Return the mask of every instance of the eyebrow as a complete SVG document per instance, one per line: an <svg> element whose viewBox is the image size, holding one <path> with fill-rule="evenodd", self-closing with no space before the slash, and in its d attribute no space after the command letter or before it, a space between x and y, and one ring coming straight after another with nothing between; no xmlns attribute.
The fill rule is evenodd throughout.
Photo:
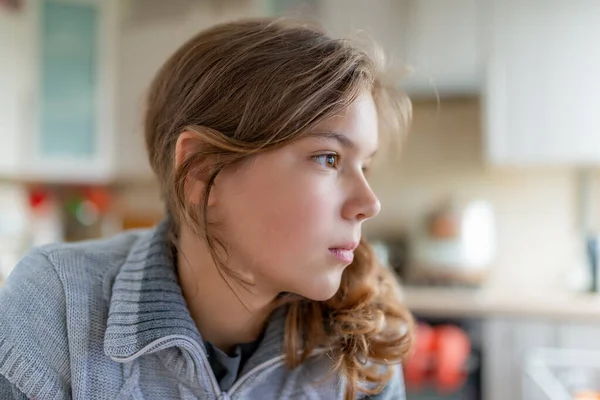
<svg viewBox="0 0 600 400"><path fill-rule="evenodd" d="M322 139L333 140L337 141L341 146L353 150L357 147L355 143L345 135L341 133L333 131L320 131L311 134L308 136Z"/></svg>
<svg viewBox="0 0 600 400"><path fill-rule="evenodd" d="M341 133L334 131L319 131L309 135L309 137L313 137L319 139L332 140L336 141L343 147L352 150L357 150L357 144L345 135ZM373 157L377 153L377 149L369 155L369 158Z"/></svg>

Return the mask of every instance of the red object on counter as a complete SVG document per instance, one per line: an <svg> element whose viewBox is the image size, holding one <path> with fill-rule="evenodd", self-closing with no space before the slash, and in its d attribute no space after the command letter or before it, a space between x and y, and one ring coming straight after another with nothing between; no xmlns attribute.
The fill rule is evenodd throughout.
<svg viewBox="0 0 600 400"><path fill-rule="evenodd" d="M86 189L84 193L86 198L96 205L100 213L105 213L108 209L110 205L111 201L111 197L109 192L107 189L99 187L93 187Z"/></svg>
<svg viewBox="0 0 600 400"><path fill-rule="evenodd" d="M29 191L29 204L32 209L37 209L41 206L47 202L50 195L48 191L40 188L36 188Z"/></svg>
<svg viewBox="0 0 600 400"><path fill-rule="evenodd" d="M438 391L444 393L451 393L459 389L464 384L466 379L465 366L471 350L470 345L470 341L466 333L461 329L455 326L449 325L436 327L436 365L434 379Z"/></svg>
<svg viewBox="0 0 600 400"><path fill-rule="evenodd" d="M428 383L430 372L430 365L432 360L435 340L435 334L433 329L430 325L423 323L419 323L416 330L414 352L404 365L404 369L405 381L408 388L414 390L420 390Z"/></svg>
<svg viewBox="0 0 600 400"><path fill-rule="evenodd" d="M442 325L434 327L424 323L419 323L416 332L414 353L404 366L404 372L406 385L409 390L416 391L423 389L426 385L433 384L440 393L451 393L460 389L467 379L465 368L471 349L470 340L466 332L457 326L449 325Z"/></svg>

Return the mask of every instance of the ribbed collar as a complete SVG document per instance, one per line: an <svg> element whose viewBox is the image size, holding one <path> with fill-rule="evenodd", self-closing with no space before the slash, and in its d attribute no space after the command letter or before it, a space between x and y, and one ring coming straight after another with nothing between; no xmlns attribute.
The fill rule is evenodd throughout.
<svg viewBox="0 0 600 400"><path fill-rule="evenodd" d="M173 335L184 336L200 344L201 349L205 350L201 336L188 310L176 273L169 237L170 220L164 220L154 229L144 234L132 248L125 262L116 275L112 288L104 347L106 355L121 359L130 358L139 353L154 341ZM273 313L262 341L256 352L245 365L244 371L281 354L285 321L285 308Z"/></svg>
<svg viewBox="0 0 600 400"><path fill-rule="evenodd" d="M139 352L155 340L172 335L184 335L201 343L201 337L188 310L175 270L172 254L168 238L169 221L165 220L154 229L143 236L132 248L126 261L117 274L113 285L104 344L105 352L109 357L128 358Z"/></svg>

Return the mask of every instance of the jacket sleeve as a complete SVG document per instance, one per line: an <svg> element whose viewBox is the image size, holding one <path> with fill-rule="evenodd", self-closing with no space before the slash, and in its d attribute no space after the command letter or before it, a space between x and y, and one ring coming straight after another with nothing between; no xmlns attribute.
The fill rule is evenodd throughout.
<svg viewBox="0 0 600 400"><path fill-rule="evenodd" d="M56 398L70 391L70 363L66 321L66 302L64 289L55 265L51 260L52 255L43 248L34 250L23 258L14 269L0 290L0 375L3 379L0 383L0 393L4 394L7 390L7 381L11 385L10 389L14 393L22 392L26 396L32 398Z"/></svg>
<svg viewBox="0 0 600 400"><path fill-rule="evenodd" d="M406 394L404 381L402 369L400 365L394 365L394 373L390 380L381 392L377 394L364 397L365 400L406 400Z"/></svg>
<svg viewBox="0 0 600 400"><path fill-rule="evenodd" d="M5 378L0 374L0 399L7 400L27 400L27 397L13 385Z"/></svg>

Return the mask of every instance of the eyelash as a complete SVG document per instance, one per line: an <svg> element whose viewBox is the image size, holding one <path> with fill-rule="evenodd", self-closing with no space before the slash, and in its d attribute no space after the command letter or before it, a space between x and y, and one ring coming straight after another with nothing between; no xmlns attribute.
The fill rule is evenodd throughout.
<svg viewBox="0 0 600 400"><path fill-rule="evenodd" d="M315 161L320 162L317 160L324 160L328 158L329 157L333 157L335 161L333 166L329 166L324 164L322 164L324 167L333 169L337 169L339 162L339 155L334 153L327 153L325 154L317 155L312 157ZM367 175L369 172L369 166L365 166L361 168L361 169L364 175Z"/></svg>

